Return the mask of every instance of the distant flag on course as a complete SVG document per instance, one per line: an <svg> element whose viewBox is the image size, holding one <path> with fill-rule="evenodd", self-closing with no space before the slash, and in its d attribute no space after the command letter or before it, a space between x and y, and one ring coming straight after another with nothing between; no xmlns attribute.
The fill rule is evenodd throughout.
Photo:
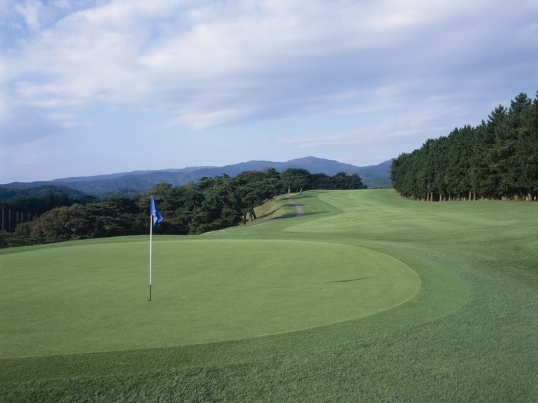
<svg viewBox="0 0 538 403"><path fill-rule="evenodd" d="M150 204L150 214L153 218L153 226L156 227L159 223L163 221L163 218L158 210L154 199L152 195L151 197Z"/></svg>
<svg viewBox="0 0 538 403"><path fill-rule="evenodd" d="M149 258L150 262L149 269L149 301L153 300L151 297L152 279L152 238L153 228L151 227L156 227L159 223L163 221L163 218L158 210L153 196L151 196L150 203L150 216L151 220L150 227L150 254Z"/></svg>

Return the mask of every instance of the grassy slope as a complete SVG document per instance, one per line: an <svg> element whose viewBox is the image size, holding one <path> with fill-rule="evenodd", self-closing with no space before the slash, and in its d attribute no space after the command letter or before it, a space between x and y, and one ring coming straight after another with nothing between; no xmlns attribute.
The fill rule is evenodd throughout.
<svg viewBox="0 0 538 403"><path fill-rule="evenodd" d="M307 240L357 245L391 255L413 268L421 277L422 287L414 299L396 308L363 318L307 330L257 338L191 346L63 356L1 360L1 399L7 401L86 401L275 401L303 401L322 400L415 402L420 401L535 401L538 394L538 309L537 236L538 206L533 203L485 202L421 203L402 199L389 191L351 191L347 192L309 192L294 199L305 206L306 216L255 227L236 228L207 235L213 239Z"/></svg>

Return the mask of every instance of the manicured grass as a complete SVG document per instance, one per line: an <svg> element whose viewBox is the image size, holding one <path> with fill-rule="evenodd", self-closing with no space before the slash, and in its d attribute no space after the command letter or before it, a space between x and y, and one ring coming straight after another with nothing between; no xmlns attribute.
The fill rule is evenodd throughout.
<svg viewBox="0 0 538 403"><path fill-rule="evenodd" d="M158 237L154 245L153 290L152 302L148 302L147 237L132 237L132 242L115 243L112 239L108 243L84 241L75 246L12 253L1 258L5 269L0 271L0 298L3 347L0 358L123 350L196 344L254 337L300 330L367 316L403 303L414 296L420 287L420 279L408 266L387 255L357 246L328 243L294 241L224 240L171 237Z"/></svg>
<svg viewBox="0 0 538 403"><path fill-rule="evenodd" d="M147 283L137 286L147 275L145 261L137 265L137 254L148 256L138 238L122 238L41 246L0 251L1 294L0 305L0 350L5 358L0 361L0 401L339 401L431 402L435 401L534 402L538 395L538 203L489 201L432 203L408 201L387 190L331 191L308 192L293 199L304 207L305 216L221 231L199 237L173 239L156 236L155 253L171 263L159 269L166 283L155 282L155 302L146 302ZM59 274L53 267L47 281L36 281L46 266L43 256L82 255L91 250L111 250L69 263L60 257L57 265L80 280L62 283L71 293L62 300L62 311L93 312L82 302L86 291L111 290L117 270L132 271L132 283L112 298L116 305L125 304L125 311L104 310L104 301L95 306L103 315L92 323L116 323L129 328L128 322L143 322L135 308L156 310L161 305L161 329L154 333L128 328L114 350L88 354L60 354L18 358L14 343L50 345L68 331L68 326L50 338L45 331L24 342L28 329L55 330L45 322L55 320L54 293L47 292L46 282L60 283ZM179 297L184 294L194 301L190 308L203 310L204 300L210 311L220 310L218 321L232 314L219 301L249 305L255 297L279 300L272 314L259 313L267 304L253 305L245 318L263 323L266 333L247 334L236 325L241 321L234 317L227 336L212 343L154 343L170 331L184 338L188 332L166 318L176 317ZM413 276L403 276L413 284L400 302L388 303L393 307L363 316L351 306L336 304L339 299L361 298L362 288L373 279L328 283L362 277L362 266L346 265L345 261L389 262L395 273L417 273L421 286L415 294ZM286 304L303 300L302 290L316 293L329 309L318 317L307 309L301 318L293 317ZM183 274L193 283L178 282L172 256L186 248L201 266ZM92 273L88 278L87 269L99 260L114 261L113 270ZM115 250L129 250L133 258L130 269L115 261ZM287 311L277 322L286 322L295 329L276 330L273 315L279 311ZM92 320L91 314L79 321L73 315L71 332ZM41 314L28 302L37 301L51 309ZM196 295L199 289L213 286L206 299ZM302 271L290 273L286 255ZM358 287L324 294L331 286ZM79 351L93 351L88 341L79 343ZM134 349L126 346L137 337L142 344ZM369 300L386 299L390 293L381 292ZM78 342L64 339L65 348L76 346ZM253 277L248 274L253 261L257 269ZM278 289L282 275L290 283ZM142 299L127 300L129 295L143 295ZM348 254L343 263L331 259ZM318 268L310 280L308 267ZM229 276L238 279L236 285L226 281ZM320 319L319 324L296 326ZM106 339L107 333L100 330L98 338ZM284 247L287 253L273 256Z"/></svg>

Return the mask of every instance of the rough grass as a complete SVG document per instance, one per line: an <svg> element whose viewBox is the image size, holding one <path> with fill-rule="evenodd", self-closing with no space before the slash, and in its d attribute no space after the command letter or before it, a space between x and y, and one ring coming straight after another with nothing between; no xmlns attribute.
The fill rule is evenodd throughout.
<svg viewBox="0 0 538 403"><path fill-rule="evenodd" d="M269 246L272 242L289 240L357 246L389 255L413 269L420 276L421 288L412 299L391 309L361 318L293 332L251 338L185 346L80 354L4 359L0 361L0 401L115 401L132 402L175 401L333 401L430 402L434 401L535 402L538 395L538 237L538 204L490 201L432 203L408 201L387 190L361 190L336 192L308 192L296 198L306 212L304 216L258 226L235 228L205 236L207 240L261 241ZM29 254L49 248L76 247L76 242L25 249ZM18 254L12 249L0 255L1 270L5 271L4 258Z"/></svg>
<svg viewBox="0 0 538 403"><path fill-rule="evenodd" d="M294 197L298 194L292 194L275 197L275 199L266 203L254 209L257 217L254 224L258 224L263 221L286 218L290 218L296 216L296 210L294 206L289 203L285 200L288 197Z"/></svg>

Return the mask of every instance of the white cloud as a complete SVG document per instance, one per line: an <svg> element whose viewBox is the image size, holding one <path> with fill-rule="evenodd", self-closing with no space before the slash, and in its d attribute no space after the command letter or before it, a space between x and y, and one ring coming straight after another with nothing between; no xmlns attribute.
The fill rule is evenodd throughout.
<svg viewBox="0 0 538 403"><path fill-rule="evenodd" d="M537 43L516 38L536 38L536 24L529 16L537 16L537 6L524 1L517 7L498 1L469 1L385 0L376 2L343 0L337 1L202 1L145 1L117 0L89 3L57 0L46 6L34 0L19 3L9 3L33 32L26 32L14 48L0 50L0 82L18 115L32 111L34 115L78 110L93 103L130 104L162 110L176 117L163 125L186 124L198 129L238 121L319 115L362 114L382 110L399 112L426 98L442 109L444 100L431 98L432 93L460 94L467 89L474 91L496 84L486 73L501 64L510 71L511 65L500 54L513 50L513 43L517 42L519 63L530 62Z"/></svg>
<svg viewBox="0 0 538 403"><path fill-rule="evenodd" d="M27 26L34 30L38 30L40 28L39 15L40 8L42 8L42 3L38 1L33 0L28 0L23 3L16 3L14 6L15 11L25 20Z"/></svg>
<svg viewBox="0 0 538 403"><path fill-rule="evenodd" d="M71 9L72 7L69 1L67 0L55 0L51 2L54 6L60 9Z"/></svg>

